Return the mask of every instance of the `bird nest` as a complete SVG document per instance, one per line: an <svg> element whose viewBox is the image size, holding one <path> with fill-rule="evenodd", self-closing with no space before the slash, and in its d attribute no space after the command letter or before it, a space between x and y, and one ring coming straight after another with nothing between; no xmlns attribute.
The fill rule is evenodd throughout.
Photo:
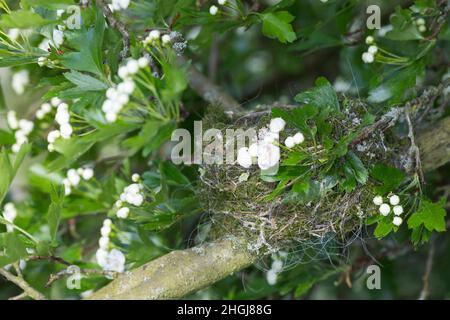
<svg viewBox="0 0 450 320"><path fill-rule="evenodd" d="M248 249L258 253L268 253L287 249L298 250L298 246L317 244L322 249L332 238L333 247L345 247L360 236L366 219L377 212L372 202L373 194L372 189L373 185L370 180L364 185L359 185L351 192L344 192L336 185L317 198L309 200L303 197L300 201L292 192L282 192L274 197L268 198L277 187L278 183L261 178L261 171L256 165L246 169L237 164L201 165L201 177L198 189L198 196L205 210L210 213L210 218L217 233L244 236L249 240ZM362 161L367 169L376 162L390 162L395 149L386 141L390 138L380 131L374 131L367 139L354 147L354 151ZM358 101L343 100L343 113L337 116L330 115L327 121L333 126L332 135L333 139L338 139L352 131L360 129L363 118L367 111L367 106ZM259 128L267 126L271 118L270 112L258 112L236 119L231 119L220 115L215 108L205 120L208 126L223 130L255 126ZM320 167L312 163L311 168L311 179L313 180L320 175ZM294 133L299 129L287 128L280 136L280 144L289 135ZM319 146L314 146L306 140L304 148L311 148L312 152L317 152ZM281 162L286 157L285 150L281 152ZM317 183L317 188L322 188L323 181Z"/></svg>

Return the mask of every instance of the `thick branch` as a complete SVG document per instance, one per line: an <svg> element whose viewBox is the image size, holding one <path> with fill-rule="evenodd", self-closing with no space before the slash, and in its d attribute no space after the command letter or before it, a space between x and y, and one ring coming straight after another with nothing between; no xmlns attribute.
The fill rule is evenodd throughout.
<svg viewBox="0 0 450 320"><path fill-rule="evenodd" d="M89 299L167 299L178 298L208 286L254 263L257 257L250 254L243 239L229 238L197 247L180 251L174 251L125 274L92 295Z"/></svg>
<svg viewBox="0 0 450 320"><path fill-rule="evenodd" d="M4 276L8 281L12 282L22 289L26 295L30 297L35 300L45 300L45 296L30 286L22 277L16 276L12 274L4 269L0 268L0 275Z"/></svg>
<svg viewBox="0 0 450 320"><path fill-rule="evenodd" d="M220 87L215 84L208 78L191 65L188 72L188 82L190 87L194 91L206 101L212 104L220 105L225 111L229 112L236 113L240 110L240 106L238 102ZM180 57L179 61L182 65L188 61L184 57Z"/></svg>

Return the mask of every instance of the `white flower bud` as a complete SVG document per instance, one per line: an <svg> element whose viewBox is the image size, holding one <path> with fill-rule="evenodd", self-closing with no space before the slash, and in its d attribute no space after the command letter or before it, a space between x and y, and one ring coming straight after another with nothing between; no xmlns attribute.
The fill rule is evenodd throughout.
<svg viewBox="0 0 450 320"><path fill-rule="evenodd" d="M36 118L39 119L43 119L45 117L45 113L40 109L36 111Z"/></svg>
<svg viewBox="0 0 450 320"><path fill-rule="evenodd" d="M48 144L47 146L47 150L50 152L54 152L55 150L55 146L52 144Z"/></svg>
<svg viewBox="0 0 450 320"><path fill-rule="evenodd" d="M144 68L147 67L150 62L148 58L146 57L142 57L138 59L138 64L140 68Z"/></svg>
<svg viewBox="0 0 450 320"><path fill-rule="evenodd" d="M389 205L384 203L380 205L379 211L381 215L386 216L390 213L390 209L391 210Z"/></svg>
<svg viewBox="0 0 450 320"><path fill-rule="evenodd" d="M375 55L378 51L378 47L374 45L372 45L368 48L368 52L373 55Z"/></svg>
<svg viewBox="0 0 450 320"><path fill-rule="evenodd" d="M374 43L374 37L372 36L367 36L365 40L366 44L371 45Z"/></svg>
<svg viewBox="0 0 450 320"><path fill-rule="evenodd" d="M168 34L164 34L166 35L163 35L161 39L163 44L169 44L171 42L171 38Z"/></svg>
<svg viewBox="0 0 450 320"><path fill-rule="evenodd" d="M296 133L293 137L295 144L299 144L303 143L305 139L303 134L301 132L297 132L299 133Z"/></svg>
<svg viewBox="0 0 450 320"><path fill-rule="evenodd" d="M390 204L394 206L399 204L400 200L399 196L397 195L392 195L389 199Z"/></svg>
<svg viewBox="0 0 450 320"><path fill-rule="evenodd" d="M105 116L105 117L107 121L107 122L112 123L116 121L117 119L117 114L114 112L107 112Z"/></svg>
<svg viewBox="0 0 450 320"><path fill-rule="evenodd" d="M227 2L227 0L218 0L218 4L221 5L225 5Z"/></svg>
<svg viewBox="0 0 450 320"><path fill-rule="evenodd" d="M122 219L126 219L128 217L129 213L129 208L125 207L123 207L119 209L116 214L118 218Z"/></svg>
<svg viewBox="0 0 450 320"><path fill-rule="evenodd" d="M122 105L124 105L128 103L129 101L129 96L126 94L120 94L117 99L118 102Z"/></svg>
<svg viewBox="0 0 450 320"><path fill-rule="evenodd" d="M63 125L69 123L70 119L70 115L69 112L63 109L59 109L58 107L58 110L55 116L55 120L58 124L62 126Z"/></svg>
<svg viewBox="0 0 450 320"><path fill-rule="evenodd" d="M150 30L149 36L148 36L150 40L151 41L158 40L160 37L160 31L158 30L152 30L151 32Z"/></svg>
<svg viewBox="0 0 450 320"><path fill-rule="evenodd" d="M53 107L57 107L62 102L61 99L60 99L57 97L53 97L50 101L50 102Z"/></svg>
<svg viewBox="0 0 450 320"><path fill-rule="evenodd" d="M393 219L393 224L396 226L400 226L402 224L403 220L401 217L397 216L396 215Z"/></svg>
<svg viewBox="0 0 450 320"><path fill-rule="evenodd" d="M103 249L107 249L108 246L110 241L109 237L104 237L104 236L99 239L99 247Z"/></svg>
<svg viewBox="0 0 450 320"><path fill-rule="evenodd" d="M216 15L218 11L218 7L214 5L212 5L209 9L209 13L212 15Z"/></svg>
<svg viewBox="0 0 450 320"><path fill-rule="evenodd" d="M118 94L117 90L114 88L109 88L108 90L107 88L106 95L107 99L114 100L117 98Z"/></svg>
<svg viewBox="0 0 450 320"><path fill-rule="evenodd" d="M395 207L394 205L393 211L396 216L397 216L401 215L404 211L402 206L398 205L396 205Z"/></svg>
<svg viewBox="0 0 450 320"><path fill-rule="evenodd" d="M27 135L32 131L34 127L34 123L25 119L20 119L18 125L19 127L24 134Z"/></svg>
<svg viewBox="0 0 450 320"><path fill-rule="evenodd" d="M139 70L139 66L137 61L133 59L127 62L126 67L129 74L136 74Z"/></svg>
<svg viewBox="0 0 450 320"><path fill-rule="evenodd" d="M287 148L291 148L295 146L295 141L293 137L288 137L287 139L286 137L285 144Z"/></svg>
<svg viewBox="0 0 450 320"><path fill-rule="evenodd" d="M365 52L364 54L363 52L362 58L363 62L364 62L369 64L374 62L374 55L369 52Z"/></svg>
<svg viewBox="0 0 450 320"><path fill-rule="evenodd" d="M103 226L106 226L111 227L112 223L112 222L111 220L107 218L107 220L106 218L103 222Z"/></svg>
<svg viewBox="0 0 450 320"><path fill-rule="evenodd" d="M8 111L7 115L7 119L8 125L12 130L14 130L18 129L19 126L15 111Z"/></svg>
<svg viewBox="0 0 450 320"><path fill-rule="evenodd" d="M46 64L48 59L46 58L48 57L39 57L37 61L38 65L41 67L45 65Z"/></svg>
<svg viewBox="0 0 450 320"><path fill-rule="evenodd" d="M52 106L48 103L44 103L42 104L40 109L45 113L47 113L51 112Z"/></svg>
<svg viewBox="0 0 450 320"><path fill-rule="evenodd" d="M47 141L51 144L55 143L56 139L60 137L61 135L60 131L58 130L54 130L49 132L47 137Z"/></svg>
<svg viewBox="0 0 450 320"><path fill-rule="evenodd" d="M83 170L82 177L85 180L90 180L94 175L94 170L91 168L86 168Z"/></svg>
<svg viewBox="0 0 450 320"><path fill-rule="evenodd" d="M135 172L132 176L132 181L134 182L138 182L140 179L140 175L136 173Z"/></svg>
<svg viewBox="0 0 450 320"><path fill-rule="evenodd" d="M62 124L60 128L61 136L61 137L65 139L69 139L71 136L73 132L73 128L72 127L69 123L64 123L66 124Z"/></svg>
<svg viewBox="0 0 450 320"><path fill-rule="evenodd" d="M260 169L265 170L269 169L273 167L279 163L280 157L280 151L279 147L269 143L260 143L258 146L258 165Z"/></svg>
<svg viewBox="0 0 450 320"><path fill-rule="evenodd" d="M373 203L378 206L382 205L383 203L383 198L381 196L377 196L373 198Z"/></svg>
<svg viewBox="0 0 450 320"><path fill-rule="evenodd" d="M133 81L131 80L126 80L118 85L118 89L120 93L121 92L130 95L128 94L132 94L135 88L135 85Z"/></svg>
<svg viewBox="0 0 450 320"><path fill-rule="evenodd" d="M427 29L425 25L420 25L418 28L419 32L423 33L427 31Z"/></svg>
<svg viewBox="0 0 450 320"><path fill-rule="evenodd" d="M269 127L271 132L278 133L284 130L286 123L282 118L273 118L275 119L271 119Z"/></svg>
<svg viewBox="0 0 450 320"><path fill-rule="evenodd" d="M103 237L109 237L109 236L111 232L111 227L107 226L103 226L100 231L101 231L102 238Z"/></svg>
<svg viewBox="0 0 450 320"><path fill-rule="evenodd" d="M67 173L67 178L72 186L77 186L79 183L81 179L79 175L78 174L75 169L69 169Z"/></svg>
<svg viewBox="0 0 450 320"><path fill-rule="evenodd" d="M118 70L118 74L121 79L126 79L129 75L129 74L128 70L126 66L121 66Z"/></svg>
<svg viewBox="0 0 450 320"><path fill-rule="evenodd" d="M255 157L257 157L258 153L258 144L256 143L252 143L254 144L251 144L248 150L249 153L252 158Z"/></svg>
<svg viewBox="0 0 450 320"><path fill-rule="evenodd" d="M237 161L239 165L245 168L247 168L251 167L252 163L252 158L247 148L245 147L238 149Z"/></svg>

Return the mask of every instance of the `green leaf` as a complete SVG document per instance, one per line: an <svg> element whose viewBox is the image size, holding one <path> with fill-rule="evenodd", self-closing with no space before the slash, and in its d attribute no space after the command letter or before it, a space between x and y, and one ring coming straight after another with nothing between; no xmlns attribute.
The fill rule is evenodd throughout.
<svg viewBox="0 0 450 320"><path fill-rule="evenodd" d="M379 239L386 237L390 232L394 230L394 226L391 220L386 218L383 218L378 224L374 231L374 235Z"/></svg>
<svg viewBox="0 0 450 320"><path fill-rule="evenodd" d="M408 221L408 227L411 229L416 228L422 225L429 231L445 232L446 228L445 220L446 212L444 208L445 202L446 204L446 199L443 197L438 203L434 203L425 198L421 200L420 206L416 212L412 214Z"/></svg>
<svg viewBox="0 0 450 320"><path fill-rule="evenodd" d="M20 149L16 156L16 159L12 165L8 153L4 148L0 153L0 169L2 170L0 176L0 203L2 202L8 191L9 187L12 182L14 178L26 155L30 152L31 148L31 144L23 144Z"/></svg>
<svg viewBox="0 0 450 320"><path fill-rule="evenodd" d="M6 233L0 233L0 248L3 250L0 250L0 267L4 267L6 265L10 264L28 256L26 249L26 242L23 236L12 232Z"/></svg>
<svg viewBox="0 0 450 320"><path fill-rule="evenodd" d="M370 90L368 100L369 102L376 103L388 102L391 105L402 102L415 95L416 78L423 73L423 63L415 63L407 67L389 73L385 78L380 85Z"/></svg>
<svg viewBox="0 0 450 320"><path fill-rule="evenodd" d="M77 71L70 71L72 72L64 73L64 77L74 84L80 89L86 91L99 91L104 90L108 88L108 85L101 81L91 76L81 73Z"/></svg>
<svg viewBox="0 0 450 320"><path fill-rule="evenodd" d="M311 104L318 108L323 110L327 109L331 111L339 112L340 108L338 99L337 95L332 86L327 79L323 77L319 77L315 83L316 86L310 90L300 93L295 96L295 101L305 104Z"/></svg>
<svg viewBox="0 0 450 320"><path fill-rule="evenodd" d="M52 185L51 198L51 203L48 210L47 219L49 225L50 233L52 244L56 244L56 239L58 228L60 221L61 212L62 206L64 199L64 186L58 186Z"/></svg>
<svg viewBox="0 0 450 320"><path fill-rule="evenodd" d="M406 9L402 9L399 5L396 9L395 14L392 15L390 19L391 25L393 26L393 30L389 31L385 36L387 39L401 41L415 40L419 40L423 39L423 37L414 23L414 20L412 16L412 11Z"/></svg>
<svg viewBox="0 0 450 320"><path fill-rule="evenodd" d="M387 166L383 164L376 164L372 169L370 174L372 178L377 180L383 184L374 188L375 193L382 195L395 190L399 187L406 177L406 174L402 171L396 168Z"/></svg>
<svg viewBox="0 0 450 320"><path fill-rule="evenodd" d="M98 10L96 14L95 26L86 30L68 31L65 33L66 37L66 44L78 52L68 52L61 56L62 65L69 69L74 69L80 71L91 72L101 76L103 75L102 52L101 48L102 48L105 25L105 20L103 14Z"/></svg>
<svg viewBox="0 0 450 320"><path fill-rule="evenodd" d="M349 152L347 156L347 160L353 170L353 175L357 182L361 184L365 184L367 181L369 175L368 171L365 167L361 160L352 152Z"/></svg>
<svg viewBox="0 0 450 320"><path fill-rule="evenodd" d="M262 33L266 36L273 39L277 38L280 42L284 43L288 42L292 42L296 39L296 35L292 27L291 22L296 18L287 11L278 11L276 12L271 12L259 14L260 19L261 19L263 24L262 29Z"/></svg>
<svg viewBox="0 0 450 320"><path fill-rule="evenodd" d="M9 29L14 28L22 29L35 28L43 26L53 22L43 18L38 14L34 12L30 11L22 10L16 10L18 11L13 11L8 14L2 14L0 20L0 27Z"/></svg>

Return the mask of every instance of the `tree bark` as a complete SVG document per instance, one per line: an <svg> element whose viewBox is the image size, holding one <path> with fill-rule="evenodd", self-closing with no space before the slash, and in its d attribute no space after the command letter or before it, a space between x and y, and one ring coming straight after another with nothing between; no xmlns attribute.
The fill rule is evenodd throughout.
<svg viewBox="0 0 450 320"><path fill-rule="evenodd" d="M235 238L228 238L205 244L197 247L179 251L174 251L120 276L108 285L93 294L89 299L93 300L106 299L122 300L135 299L170 299L184 296L210 285L256 262L256 256L247 251L245 239Z"/></svg>
<svg viewBox="0 0 450 320"><path fill-rule="evenodd" d="M172 299L179 298L208 286L254 263L257 257L248 251L244 239L235 239L231 238L205 244L201 246L180 251L175 251L161 257L123 275L92 295L89 299ZM417 140L421 153L423 169L428 172L439 167L450 161L450 118L445 118L427 132L420 135Z"/></svg>

